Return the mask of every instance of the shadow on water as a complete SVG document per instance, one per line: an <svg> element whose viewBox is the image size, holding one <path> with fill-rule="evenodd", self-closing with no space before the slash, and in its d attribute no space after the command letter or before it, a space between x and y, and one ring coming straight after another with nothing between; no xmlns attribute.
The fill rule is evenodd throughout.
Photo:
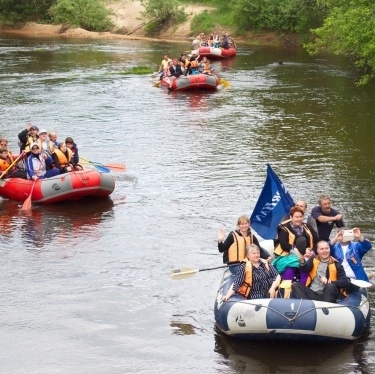
<svg viewBox="0 0 375 374"><path fill-rule="evenodd" d="M237 373L282 373L286 372L291 373L371 373L372 369L367 365L365 352L366 346L372 341L366 338L353 343L321 343L291 342L281 341L277 342L265 341L246 341L236 340L225 335L215 328L215 352L219 353L225 360L223 364L230 367Z"/></svg>

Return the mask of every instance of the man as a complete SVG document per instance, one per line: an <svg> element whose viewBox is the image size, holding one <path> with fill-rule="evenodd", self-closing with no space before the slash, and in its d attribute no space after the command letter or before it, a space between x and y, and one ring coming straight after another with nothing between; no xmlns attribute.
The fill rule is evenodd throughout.
<svg viewBox="0 0 375 374"><path fill-rule="evenodd" d="M306 261L304 255L297 253L301 270L308 273L308 278L305 284L297 282L293 283L292 297L299 299L306 299L330 302L335 303L339 297L340 289L345 289L350 286L350 282L346 275L343 267L337 260L330 256L330 247L327 241L319 241L317 244L317 255L311 257Z"/></svg>
<svg viewBox="0 0 375 374"><path fill-rule="evenodd" d="M332 208L331 207L331 199L329 195L322 194L319 199L318 202L319 205L315 207L311 210L311 214L312 218L316 220L317 227L318 233L320 240L329 241L331 232L335 223L338 228L344 227L343 215L338 211Z"/></svg>
<svg viewBox="0 0 375 374"><path fill-rule="evenodd" d="M42 129L39 133L39 138L37 143L39 144L41 151L47 153L47 155L52 156L55 150L55 146L53 142L48 138L48 134L47 130Z"/></svg>
<svg viewBox="0 0 375 374"><path fill-rule="evenodd" d="M175 57L173 60L172 66L169 67L170 75L172 77L178 78L179 77L182 75L183 75L185 69L181 65Z"/></svg>
<svg viewBox="0 0 375 374"><path fill-rule="evenodd" d="M49 132L48 136L50 141L52 142L55 148L57 148L58 147L57 136L56 132Z"/></svg>
<svg viewBox="0 0 375 374"><path fill-rule="evenodd" d="M39 129L37 126L30 124L32 123L27 123L26 128L26 129L22 131L18 134L20 150L20 154L24 149L28 154L30 151L31 145L35 142L36 142L39 137L38 134Z"/></svg>
<svg viewBox="0 0 375 374"><path fill-rule="evenodd" d="M344 236L345 229L341 228L336 234L336 235L331 242L331 255L343 265L347 277L368 281L368 277L364 269L361 261L364 255L372 248L372 244L362 235L359 228L353 228L354 239L359 240L356 242L349 240Z"/></svg>
<svg viewBox="0 0 375 374"><path fill-rule="evenodd" d="M161 62L158 72L159 73L163 71L168 67L168 63L172 61L166 54Z"/></svg>

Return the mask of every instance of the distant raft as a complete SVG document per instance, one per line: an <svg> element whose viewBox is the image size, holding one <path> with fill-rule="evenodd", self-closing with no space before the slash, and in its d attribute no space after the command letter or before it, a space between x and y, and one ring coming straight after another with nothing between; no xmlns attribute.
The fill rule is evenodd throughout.
<svg viewBox="0 0 375 374"><path fill-rule="evenodd" d="M102 173L95 170L83 170L63 174L50 178L40 179L36 181L32 194L32 202L39 204L51 204L64 201L77 200L87 197L106 198L114 191L115 186L115 182L112 176L107 173ZM0 196L4 198L23 202L30 195L34 181L18 178L0 179Z"/></svg>
<svg viewBox="0 0 375 374"><path fill-rule="evenodd" d="M206 57L210 60L212 60L232 58L236 56L237 52L236 48L231 47L231 48L226 49L222 48L204 47L199 47L201 48L196 49L191 52L191 54L200 55L201 58Z"/></svg>
<svg viewBox="0 0 375 374"><path fill-rule="evenodd" d="M224 273L215 302L214 309L216 324L223 333L234 338L249 340L272 340L323 341L327 342L336 341L353 341L366 334L369 329L371 311L366 289L362 288L358 291L352 293L337 304L333 303L303 299L281 298L247 299L238 293L225 302L221 301L222 296L226 294L233 281L234 277L228 268Z"/></svg>
<svg viewBox="0 0 375 374"><path fill-rule="evenodd" d="M219 79L216 75L196 74L192 74L185 76L181 76L175 79L173 79L166 77L161 80L161 86L169 90L174 91L183 91L216 90L219 84Z"/></svg>

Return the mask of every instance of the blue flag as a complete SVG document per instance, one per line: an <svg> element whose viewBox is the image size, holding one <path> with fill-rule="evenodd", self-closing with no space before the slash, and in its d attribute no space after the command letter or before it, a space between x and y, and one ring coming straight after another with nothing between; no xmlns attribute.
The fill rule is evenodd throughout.
<svg viewBox="0 0 375 374"><path fill-rule="evenodd" d="M250 218L251 227L264 239L274 239L277 235L277 227L280 223L283 217L287 214L289 214L290 209L295 205L293 199L277 175L273 170L269 164L267 164L267 177L264 185L256 205Z"/></svg>

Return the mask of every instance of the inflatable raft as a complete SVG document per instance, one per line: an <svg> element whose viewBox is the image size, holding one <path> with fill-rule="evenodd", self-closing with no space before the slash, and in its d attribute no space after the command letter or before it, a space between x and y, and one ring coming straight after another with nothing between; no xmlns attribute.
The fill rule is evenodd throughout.
<svg viewBox="0 0 375 374"><path fill-rule="evenodd" d="M193 74L185 76L181 76L175 79L173 79L166 77L161 80L161 86L169 90L176 91L187 91L210 90L216 90L219 84L219 80L216 75L196 74Z"/></svg>
<svg viewBox="0 0 375 374"><path fill-rule="evenodd" d="M234 279L229 268L225 270L215 302L214 309L216 325L224 334L236 338L252 340L293 340L316 341L353 341L365 334L368 330L370 322L370 307L366 289L361 288L358 292L354 292L337 304L310 300L280 298L272 299L255 299L249 300L240 295L234 295L227 301L223 303L221 299L227 292Z"/></svg>
<svg viewBox="0 0 375 374"><path fill-rule="evenodd" d="M231 58L236 56L237 52L236 48L231 48L225 49L221 48L205 47L201 47L197 49L196 49L191 52L191 54L200 55L201 58L206 56L209 60L222 59Z"/></svg>
<svg viewBox="0 0 375 374"><path fill-rule="evenodd" d="M112 176L107 173L101 173L95 170L82 170L63 174L50 178L42 179L38 179L32 192L32 199L33 203L46 204L50 204L68 200L76 200L91 196L92 197L104 198L109 196L114 190L115 186L115 182ZM0 179L0 196L5 198L23 202L30 194L33 185L33 181L19 178Z"/></svg>

